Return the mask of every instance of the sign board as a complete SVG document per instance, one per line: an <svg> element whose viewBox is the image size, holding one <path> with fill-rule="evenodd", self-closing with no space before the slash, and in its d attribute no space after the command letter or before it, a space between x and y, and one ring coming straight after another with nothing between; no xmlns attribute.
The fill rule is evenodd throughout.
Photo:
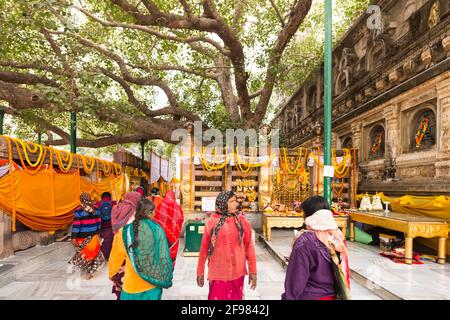
<svg viewBox="0 0 450 320"><path fill-rule="evenodd" d="M216 197L202 197L202 211L215 211L215 207Z"/></svg>
<svg viewBox="0 0 450 320"><path fill-rule="evenodd" d="M333 178L334 176L334 166L330 166L326 165L324 167L324 177L329 177Z"/></svg>

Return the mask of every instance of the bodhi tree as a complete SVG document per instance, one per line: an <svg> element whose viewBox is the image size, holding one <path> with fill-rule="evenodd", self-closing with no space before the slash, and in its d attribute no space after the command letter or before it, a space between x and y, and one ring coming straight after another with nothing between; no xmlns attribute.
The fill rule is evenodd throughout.
<svg viewBox="0 0 450 320"><path fill-rule="evenodd" d="M0 107L37 131L50 133L47 144L62 145L69 143L68 125L71 112L77 112L79 136L77 146L97 147L155 139L171 142L171 132L191 121L202 120L205 125L220 128L259 128L274 97L274 90L286 65L283 61L286 49L310 10L313 0L67 0L0 0Z"/></svg>

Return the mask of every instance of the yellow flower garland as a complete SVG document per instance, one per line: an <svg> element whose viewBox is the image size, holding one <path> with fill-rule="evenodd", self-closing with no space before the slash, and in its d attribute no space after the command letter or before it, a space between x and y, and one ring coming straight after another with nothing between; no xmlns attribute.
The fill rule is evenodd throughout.
<svg viewBox="0 0 450 320"><path fill-rule="evenodd" d="M335 176L340 179L347 176L349 171L349 169L348 162L352 160L352 156L349 149L343 148L344 153L343 160L339 163L337 163L336 152L333 148L332 151L332 158L333 166L335 166Z"/></svg>
<svg viewBox="0 0 450 320"><path fill-rule="evenodd" d="M73 155L72 153L68 153L65 151L60 150L52 148L53 153L54 153L57 160L58 165L61 171L66 173L71 169L73 160ZM66 153L68 157L64 157L60 154L62 153ZM67 164L65 167L63 161L67 162Z"/></svg>

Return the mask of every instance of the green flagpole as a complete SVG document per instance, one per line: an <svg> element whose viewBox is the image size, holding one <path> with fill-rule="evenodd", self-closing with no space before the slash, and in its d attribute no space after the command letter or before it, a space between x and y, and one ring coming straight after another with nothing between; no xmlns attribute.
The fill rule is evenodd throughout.
<svg viewBox="0 0 450 320"><path fill-rule="evenodd" d="M325 41L324 64L324 165L331 165L331 130L332 108L332 0L325 0ZM324 177L324 198L331 204L332 199L331 188L331 177Z"/></svg>
<svg viewBox="0 0 450 320"><path fill-rule="evenodd" d="M70 145L71 153L76 153L76 147L77 149L76 142L76 136L77 132L76 128L77 122L76 112L71 112L70 131Z"/></svg>

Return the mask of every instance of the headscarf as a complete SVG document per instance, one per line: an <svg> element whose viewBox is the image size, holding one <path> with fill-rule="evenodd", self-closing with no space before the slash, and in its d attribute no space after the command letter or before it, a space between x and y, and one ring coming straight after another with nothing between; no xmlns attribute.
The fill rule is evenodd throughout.
<svg viewBox="0 0 450 320"><path fill-rule="evenodd" d="M135 271L141 278L157 287L164 288L168 288L172 286L173 274L173 263L170 257L169 249L165 233L162 227L155 222L149 219L143 219L139 221L139 229L136 231L131 223L126 225L123 230L122 237L126 250L132 266ZM137 237L146 241L139 241L136 250L132 245L136 236L135 232L138 232Z"/></svg>
<svg viewBox="0 0 450 320"><path fill-rule="evenodd" d="M341 268L345 276L348 286L350 282L350 278L348 262L348 251L346 246L344 237L342 233L339 229L334 219L333 215L331 211L326 209L322 209L317 211L312 215L305 219L305 223L308 229L314 231L317 237L326 247L330 249L330 247L341 254Z"/></svg>
<svg viewBox="0 0 450 320"><path fill-rule="evenodd" d="M94 207L93 202L90 195L88 193L84 192L80 195L81 206L84 211L92 213L95 211Z"/></svg>
<svg viewBox="0 0 450 320"><path fill-rule="evenodd" d="M111 213L111 217L113 232L116 233L124 226L125 226L130 218L135 214L138 201L142 198L141 194L137 192L129 192L126 193L122 202L113 207Z"/></svg>
<svg viewBox="0 0 450 320"><path fill-rule="evenodd" d="M235 195L233 191L223 191L216 197L216 213L220 214L221 217L216 227L212 228L211 240L208 252L208 255L211 256L214 248L218 233L228 217L233 217L238 229L239 233L239 241L242 242L243 233L244 231L236 212L232 213L228 213L228 201Z"/></svg>
<svg viewBox="0 0 450 320"><path fill-rule="evenodd" d="M141 197L145 197L145 193L143 188L142 187L138 187L136 190L136 192L140 193L141 195Z"/></svg>
<svg viewBox="0 0 450 320"><path fill-rule="evenodd" d="M172 190L168 190L165 195L164 199L160 205L156 207L153 221L159 224L164 230L169 244L170 250L171 259L175 261L178 249L178 241L181 233L181 229L184 221L184 217L183 212L181 208L177 203L175 199L175 195Z"/></svg>

